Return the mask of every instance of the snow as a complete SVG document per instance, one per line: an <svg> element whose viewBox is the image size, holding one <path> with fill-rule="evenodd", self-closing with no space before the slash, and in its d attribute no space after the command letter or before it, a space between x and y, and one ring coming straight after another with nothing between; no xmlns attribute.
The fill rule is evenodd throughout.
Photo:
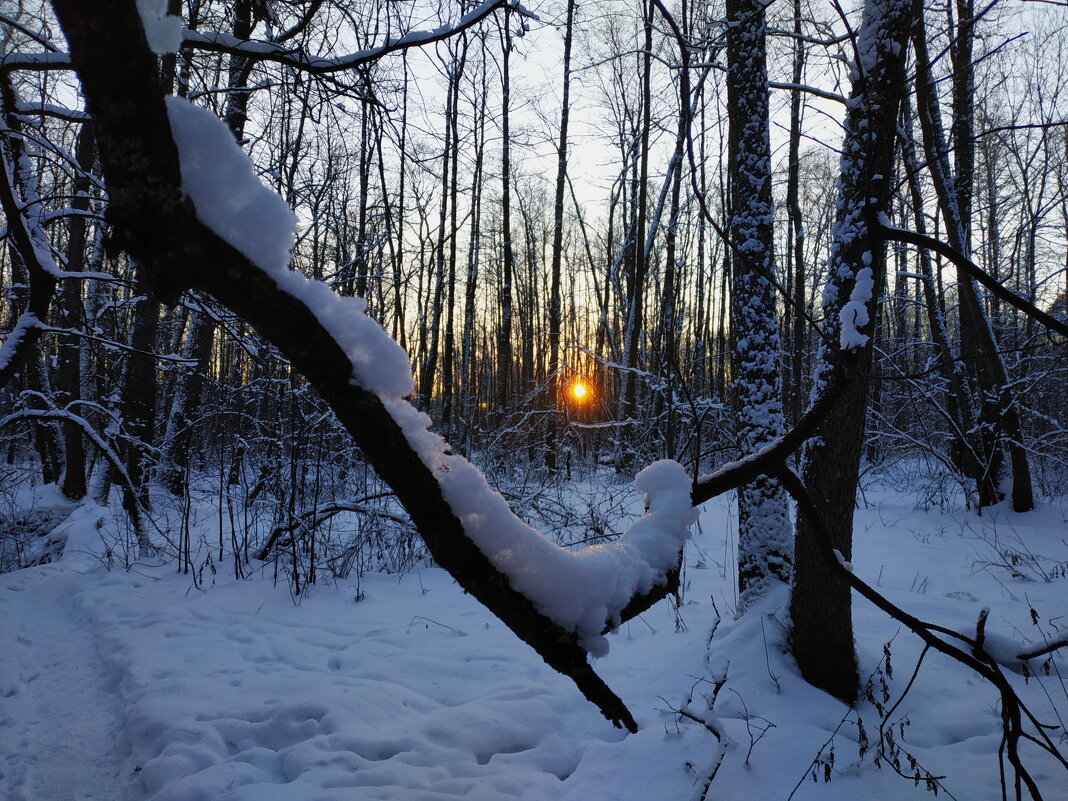
<svg viewBox="0 0 1068 801"><path fill-rule="evenodd" d="M122 753L129 752L122 731L112 679L98 651L101 643L88 615L77 607L76 595L86 587L85 575L64 564L51 564L0 577L0 600L5 614L0 615L0 639L5 645L0 651L0 797L8 801L49 801L76 798L80 801L115 801L120 798Z"/></svg>
<svg viewBox="0 0 1068 801"><path fill-rule="evenodd" d="M983 649L994 661L1003 666L1019 671L1022 667L1022 662L1017 655L1026 652L1028 648L1014 639L1003 634L986 632L983 644Z"/></svg>
<svg viewBox="0 0 1068 801"><path fill-rule="evenodd" d="M166 100L173 136L179 151L183 191L193 200L199 219L222 238L267 272L274 275L287 271L297 228L296 217L282 199L260 181L250 161L238 145L224 123L210 111L176 96L168 96Z"/></svg>
<svg viewBox="0 0 1068 801"><path fill-rule="evenodd" d="M473 464L450 450L444 439L429 430L431 420L404 399L415 385L406 353L367 313L363 298L342 298L326 285L289 269L290 250L296 234L296 218L283 201L259 181L247 156L235 142L224 124L210 112L177 97L168 97L168 111L180 159L182 187L194 203L199 219L275 280L280 289L303 302L351 360L354 383L378 396L416 453L437 478L444 497L472 541L509 580L511 587L531 600L539 611L567 630L576 632L583 647L598 657L608 652L608 641L601 635L607 622L614 621L633 596L650 590L673 568L695 515L689 503L690 480L680 464L665 461L652 465L638 477L637 487L645 495L647 511L616 544L590 546L577 554L562 548L519 519Z"/></svg>
<svg viewBox="0 0 1068 801"><path fill-rule="evenodd" d="M0 370L6 369L17 351L19 345L30 330L41 327L40 321L34 314L27 312L20 315L12 329L0 344Z"/></svg>
<svg viewBox="0 0 1068 801"><path fill-rule="evenodd" d="M840 346L844 351L864 346L870 337L857 330L870 322L867 306L871 299L874 287L874 277L870 267L863 267L857 273L849 301L842 308L840 312L841 331L840 336ZM865 252L865 263L871 264L871 252Z"/></svg>
<svg viewBox="0 0 1068 801"><path fill-rule="evenodd" d="M381 326L366 315L366 301L361 298L342 298L321 282L313 281L288 268L297 230L297 218L283 200L260 181L247 157L224 124L215 114L174 95L166 98L173 136L179 151L183 191L192 199L200 221L272 277L281 289L304 302L352 361L356 383L386 397L401 397L412 392L413 383L405 352L382 332Z"/></svg>
<svg viewBox="0 0 1068 801"><path fill-rule="evenodd" d="M171 16L166 13L167 0L137 0L137 8L141 18L149 46L156 55L164 55L178 52L181 45L183 31L182 18L175 16Z"/></svg>
<svg viewBox="0 0 1068 801"><path fill-rule="evenodd" d="M708 505L687 554L683 606L660 604L624 626L599 670L635 713L641 730L625 736L439 569L427 568L405 575L365 574L358 603L353 581L315 585L295 604L285 586L273 584L269 571L235 582L226 562L204 570L201 589L167 564L107 571L104 548L122 538L114 519L93 506L80 507L58 526L81 553L0 577L0 798L30 801L55 799L177 801L483 800L638 801L696 798L713 764L722 760L708 798L785 799L796 786L797 801L908 801L932 797L924 788L872 763L878 747L879 714L869 699L850 709L803 683L785 652L785 588L779 587L734 620L731 506L722 498ZM869 507L857 510L856 573L918 616L972 634L981 606L989 606L988 641L1039 642L1068 610L1063 584L1016 577L987 563L995 537L1010 526L1036 550L1062 559L1066 506L1049 506L1021 517L998 508L980 518L955 507L919 513L898 488L868 486ZM1000 727L996 694L957 664L929 654L915 683L891 719L900 745L958 799L997 798ZM896 702L909 680L922 645L868 604L853 602L861 676L884 709ZM1030 675L1006 674L1041 720L1057 719L1044 693L1064 707L1059 681L1068 664L1060 653L1047 676L1040 659L1032 660ZM1047 799L1068 797L1068 774L1033 747L1023 752ZM674 507L672 467L658 467L638 481L654 505ZM214 511L194 507L194 533L213 524ZM832 745L835 757L828 784L823 779ZM714 683L727 679L709 710ZM870 744L862 759L861 725ZM672 711L685 710L707 726Z"/></svg>

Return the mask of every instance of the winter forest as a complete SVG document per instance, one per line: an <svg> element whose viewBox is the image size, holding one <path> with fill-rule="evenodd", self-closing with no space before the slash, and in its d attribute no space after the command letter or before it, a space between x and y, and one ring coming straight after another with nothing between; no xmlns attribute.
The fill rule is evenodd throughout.
<svg viewBox="0 0 1068 801"><path fill-rule="evenodd" d="M14 801L297 801L563 799L598 801L1061 799L1068 796L1068 103L1068 5L1058 0L715 0L0 0L0 797Z"/></svg>

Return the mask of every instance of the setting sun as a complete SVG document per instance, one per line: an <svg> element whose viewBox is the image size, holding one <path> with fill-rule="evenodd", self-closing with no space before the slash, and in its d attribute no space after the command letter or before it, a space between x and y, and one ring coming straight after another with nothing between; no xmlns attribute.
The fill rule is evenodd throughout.
<svg viewBox="0 0 1068 801"><path fill-rule="evenodd" d="M571 388L571 393L576 400L583 400L588 393L588 387L580 381L576 381Z"/></svg>

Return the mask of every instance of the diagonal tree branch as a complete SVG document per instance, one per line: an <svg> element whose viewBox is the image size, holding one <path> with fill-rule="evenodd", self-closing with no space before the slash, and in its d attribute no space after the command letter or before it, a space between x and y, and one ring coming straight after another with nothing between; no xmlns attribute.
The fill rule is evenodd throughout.
<svg viewBox="0 0 1068 801"><path fill-rule="evenodd" d="M761 475L773 475L791 454L797 450L816 433L819 426L835 406L846 390L855 380L857 375L852 368L853 354L846 352L837 352L836 357L838 364L828 377L821 391L794 427L759 450L740 459L723 466L713 473L700 477L694 482L691 497L692 502L695 506L751 481Z"/></svg>
<svg viewBox="0 0 1068 801"><path fill-rule="evenodd" d="M1062 321L1043 311L1033 304L1009 290L1004 285L965 256L959 250L944 242L924 234L890 225L883 221L879 221L876 230L884 240L901 242L934 251L948 260L965 272L999 298L1020 311L1036 320L1049 329L1068 337L1068 321Z"/></svg>
<svg viewBox="0 0 1068 801"><path fill-rule="evenodd" d="M173 301L183 292L194 288L209 294L256 328L320 392L370 464L396 494L437 562L557 671L571 678L582 692L613 724L635 731L638 726L627 708L592 669L579 634L555 622L517 589L475 544L445 497L439 480L406 438L406 434L378 395L354 382L351 359L305 301L281 289L275 279L199 221L193 202L183 193L178 153L156 74L156 62L145 41L141 23L130 0L55 0L53 5L70 43L72 60L81 79L88 110L94 120L101 163L109 192L108 220L112 228L110 248L128 252L137 262L139 280L161 297ZM668 576L659 585L622 605L627 615L636 614L666 595L677 581ZM124 52L124 70L114 70L113 52ZM609 624L619 621L619 610L608 610Z"/></svg>
<svg viewBox="0 0 1068 801"><path fill-rule="evenodd" d="M920 620L892 602L854 574L834 549L825 525L805 486L785 463L774 473L796 503L800 514L805 516L812 527L819 552L832 571L855 591L893 619L903 624L923 641L925 645L951 658L974 671L996 689L1001 697L1003 729L1008 759L1018 778L1027 787L1033 801L1042 801L1042 795L1036 781L1021 759L1018 747L1021 738L1031 740L1048 752L1068 769L1068 762L1021 700L996 663L983 648L983 622L986 616L981 616L976 639L970 638L950 629ZM1023 729L1024 715L1030 720L1038 733L1038 738ZM938 634L959 640L965 648L948 642Z"/></svg>

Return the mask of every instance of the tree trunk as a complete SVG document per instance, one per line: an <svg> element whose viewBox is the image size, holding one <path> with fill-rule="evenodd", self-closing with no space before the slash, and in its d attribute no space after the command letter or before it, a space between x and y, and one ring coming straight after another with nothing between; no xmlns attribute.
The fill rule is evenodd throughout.
<svg viewBox="0 0 1068 801"><path fill-rule="evenodd" d="M501 169L502 191L501 206L502 270L500 285L500 321L497 332L497 361L495 402L498 421L506 414L511 400L510 389L513 357L512 340L514 259L511 224L510 98L510 61L511 47L510 16L506 9L501 34L503 51L502 60L502 114L501 118L502 136L502 162Z"/></svg>
<svg viewBox="0 0 1068 801"><path fill-rule="evenodd" d="M621 406L621 419L628 424L622 431L627 432L622 445L621 467L628 469L633 467L636 456L637 427L633 419L637 413L637 372L640 344L644 334L644 289L648 269L647 254L644 244L647 208L649 141L651 122L651 69L653 18L653 2L645 3L643 20L645 36L641 62L642 118L634 178L635 187L632 196L634 221L629 232L626 245L631 251L630 259L625 259L627 283L627 308L624 351L624 364L628 369L623 378L623 392Z"/></svg>
<svg viewBox="0 0 1068 801"><path fill-rule="evenodd" d="M787 413L790 424L795 423L801 417L803 402L803 381L805 341L806 277L804 253L805 235L799 197L800 175L801 91L796 89L791 92L790 123L788 150L788 168L786 198L789 236L787 266L792 291L786 317L790 324L786 326L790 343L789 378L787 385ZM801 37L801 0L794 0L793 8L795 37L792 76L793 83L799 86L803 80L806 52Z"/></svg>
<svg viewBox="0 0 1068 801"><path fill-rule="evenodd" d="M999 485L1002 461L997 432L1003 428L1008 439L1013 479L1013 510L1023 512L1033 508L1033 493L1027 456L1023 446L1022 428L1017 405L1008 381L1007 372L988 320L980 302L975 282L966 272L957 269L957 283L961 325L961 358L973 367L975 380L980 390L978 427L982 437L985 473L980 489L980 506L992 505L1002 498ZM921 13L915 24L913 40L917 63L917 95L925 154L944 219L950 245L970 259L970 218L962 216L958 181L949 166L947 145L941 124L939 105L929 66L926 42L926 27ZM971 145L971 112L961 112L954 116L954 133L969 139L963 163L967 178L968 198L964 208L971 213L970 191L975 149ZM955 96L969 94L971 63L964 68L965 77L955 79L968 85L962 89L955 85Z"/></svg>
<svg viewBox="0 0 1068 801"><path fill-rule="evenodd" d="M751 453L783 433L781 381L779 375L780 342L774 277L773 232L774 213L772 201L764 4L759 0L727 0L727 104L729 119L728 151L731 206L728 228L732 251L733 276L731 301L732 323L732 385L737 431L737 445L741 454ZM788 582L792 557L787 497L777 480L765 475L738 489L738 563L739 613L777 582Z"/></svg>
<svg viewBox="0 0 1068 801"><path fill-rule="evenodd" d="M857 375L805 448L804 482L836 548L845 560L851 559L853 517L868 398L868 375L872 359L872 332L877 301L876 290L883 282L886 249L872 225L890 202L894 143L899 105L906 93L905 60L907 39L917 5L911 0L866 0L858 46L865 62L856 65L843 145L838 205L824 298L825 334L842 350L838 352L823 341L816 359L815 392L822 388L837 359L846 359ZM830 570L817 550L814 531L804 516L798 516L791 607L793 653L806 680L847 703L855 700L858 680L852 633L850 589ZM869 336L862 346L859 329L865 328Z"/></svg>
<svg viewBox="0 0 1068 801"><path fill-rule="evenodd" d="M81 427L68 421L63 423L64 469L62 492L67 498L79 500L87 494L84 434ZM59 376L61 391L57 397L57 405L62 406L82 398L82 344L76 337L63 342L60 348ZM75 210L84 212L90 209L90 184L89 173L93 166L94 150L92 126L86 122L79 134L76 155L81 171L74 180L74 197L71 204ZM80 330L84 324L82 306L82 281L68 280L62 290L60 301L61 327L71 330ZM69 229L67 272L81 272L86 264L87 246L87 221L85 216L77 214L70 218Z"/></svg>
<svg viewBox="0 0 1068 801"><path fill-rule="evenodd" d="M568 0L564 36L562 103L557 151L557 165L554 207L549 306L548 311L548 359L547 374L550 408L547 425L545 459L546 467L550 470L556 470L556 419L552 412L562 401L562 382L559 373L559 352L561 305L560 279L563 243L563 225L564 193L567 175L568 128L570 109L570 78L572 38L576 0Z"/></svg>

